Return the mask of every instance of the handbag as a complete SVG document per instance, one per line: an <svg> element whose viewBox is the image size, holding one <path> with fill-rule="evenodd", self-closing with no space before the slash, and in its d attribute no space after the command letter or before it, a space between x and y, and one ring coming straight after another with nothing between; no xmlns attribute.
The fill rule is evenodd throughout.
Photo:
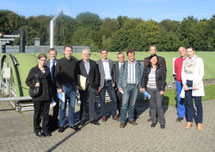
<svg viewBox="0 0 215 152"><path fill-rule="evenodd" d="M29 90L29 96L32 96L30 97L35 98L41 95L41 87L30 87ZM37 84L39 81L38 74L35 74L35 79Z"/></svg>

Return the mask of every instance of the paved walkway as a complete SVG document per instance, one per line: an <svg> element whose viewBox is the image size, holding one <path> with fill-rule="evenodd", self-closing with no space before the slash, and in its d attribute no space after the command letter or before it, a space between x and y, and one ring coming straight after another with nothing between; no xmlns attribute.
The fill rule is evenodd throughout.
<svg viewBox="0 0 215 152"><path fill-rule="evenodd" d="M19 113L11 109L12 107L7 103L0 103L0 152L9 151L54 151L95 152L128 152L144 152L148 151L153 152L189 152L211 152L215 151L215 100L211 101L203 102L204 116L203 129L200 133L196 130L195 125L190 129L185 129L185 120L179 123L175 121L177 116L175 107L168 107L165 114L166 120L166 129L162 130L158 124L155 128L151 128L149 122L147 122L148 114L147 104L139 102L137 106L140 107L137 112L141 114L137 120L138 126L127 125L124 129L119 128L119 122L110 119L105 123L100 122L101 126L95 126L88 123L81 131L75 132L69 128L65 130L65 132L61 134L56 131L52 133L52 137L42 138L36 137L32 130L32 117L33 113L32 111Z"/></svg>

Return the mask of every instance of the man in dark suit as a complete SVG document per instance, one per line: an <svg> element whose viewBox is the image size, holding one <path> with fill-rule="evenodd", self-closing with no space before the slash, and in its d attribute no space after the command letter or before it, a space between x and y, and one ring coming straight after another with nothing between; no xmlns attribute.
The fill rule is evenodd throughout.
<svg viewBox="0 0 215 152"><path fill-rule="evenodd" d="M85 89L81 87L80 83L79 86L79 88L81 104L81 108L80 112L82 112L82 118L81 122L82 126L86 121L87 113L88 110L89 112L89 117L90 123L95 125L99 125L99 124L96 119L96 111L95 106L97 90L99 86L99 72L98 67L95 61L89 59L90 57L90 52L87 48L82 51L82 55L83 59L78 62L77 65L77 74L78 74L85 77L86 79Z"/></svg>
<svg viewBox="0 0 215 152"><path fill-rule="evenodd" d="M150 54L151 55L145 58L144 61L144 70L148 65L149 67L150 61L150 57L152 55L156 54L157 53L157 49L155 45L151 45L149 49L149 51ZM159 67L163 67L165 72L167 72L166 66L166 62L164 58L160 56L157 56L158 64L161 66ZM151 118L150 118L146 121L150 122L151 120ZM150 116L150 111L149 114Z"/></svg>
<svg viewBox="0 0 215 152"><path fill-rule="evenodd" d="M120 115L122 100L122 93L118 91L118 89L117 85L119 81L119 72L121 67L124 63L124 54L120 52L120 53L117 54L117 59L118 61L114 63L114 74L115 78L114 79L115 89L117 100L118 112L120 113L117 115Z"/></svg>
<svg viewBox="0 0 215 152"><path fill-rule="evenodd" d="M53 94L54 100L56 103L56 104L53 109L53 119L51 121L50 125L51 129L55 130L56 129L58 128L58 122L59 106L59 99L57 97L57 91L56 82L54 77L56 64L57 64L57 60L56 58L57 54L57 50L54 48L50 48L48 52L50 58L46 63L47 66L49 67L51 75L53 90Z"/></svg>
<svg viewBox="0 0 215 152"><path fill-rule="evenodd" d="M117 106L116 95L114 89L114 68L113 61L107 58L107 55L108 53L106 49L102 49L100 52L102 57L102 59L98 60L97 63L99 67L100 79L100 86L98 90L99 93L100 91L101 107L102 121L104 122L107 120L105 104L105 97L106 91L107 91L111 99L111 107L112 117L113 119L118 121L119 119L119 118L116 114L117 110Z"/></svg>

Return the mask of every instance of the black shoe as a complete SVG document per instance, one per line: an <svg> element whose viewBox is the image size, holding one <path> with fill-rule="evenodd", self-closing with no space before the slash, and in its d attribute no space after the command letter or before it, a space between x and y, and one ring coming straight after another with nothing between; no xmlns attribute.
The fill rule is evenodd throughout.
<svg viewBox="0 0 215 152"><path fill-rule="evenodd" d="M151 126L151 127L155 127L156 125L156 123L152 123Z"/></svg>
<svg viewBox="0 0 215 152"><path fill-rule="evenodd" d="M48 137L52 136L50 132L46 132L43 134L47 137Z"/></svg>
<svg viewBox="0 0 215 152"><path fill-rule="evenodd" d="M161 125L161 129L165 129L165 125Z"/></svg>
<svg viewBox="0 0 215 152"><path fill-rule="evenodd" d="M90 123L96 125L100 125L100 123L94 120L92 121L90 121Z"/></svg>
<svg viewBox="0 0 215 152"><path fill-rule="evenodd" d="M178 117L176 120L176 122L179 122L183 120L183 118Z"/></svg>
<svg viewBox="0 0 215 152"><path fill-rule="evenodd" d="M40 132L35 132L36 136L43 138L45 137L45 134L39 131Z"/></svg>
<svg viewBox="0 0 215 152"><path fill-rule="evenodd" d="M86 122L87 121L81 121L80 124L82 126L84 126Z"/></svg>
<svg viewBox="0 0 215 152"><path fill-rule="evenodd" d="M63 133L65 129L62 125L62 127L59 127L58 132L62 133L62 131Z"/></svg>
<svg viewBox="0 0 215 152"><path fill-rule="evenodd" d="M76 131L79 131L81 129L76 126L69 126L70 128Z"/></svg>

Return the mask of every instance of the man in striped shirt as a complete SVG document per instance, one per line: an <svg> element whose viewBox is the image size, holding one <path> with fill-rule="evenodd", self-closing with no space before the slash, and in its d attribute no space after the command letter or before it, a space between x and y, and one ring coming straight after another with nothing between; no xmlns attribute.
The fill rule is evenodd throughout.
<svg viewBox="0 0 215 152"><path fill-rule="evenodd" d="M134 118L134 112L136 100L138 93L140 82L142 75L143 71L143 67L139 62L135 60L135 51L133 50L127 50L126 55L127 53L128 58L128 62L127 60L120 69L118 86L119 90L123 95L122 96L122 106L120 116L120 128L124 128L126 124L126 117L128 111L128 116L129 124L133 125L137 125L137 124Z"/></svg>

